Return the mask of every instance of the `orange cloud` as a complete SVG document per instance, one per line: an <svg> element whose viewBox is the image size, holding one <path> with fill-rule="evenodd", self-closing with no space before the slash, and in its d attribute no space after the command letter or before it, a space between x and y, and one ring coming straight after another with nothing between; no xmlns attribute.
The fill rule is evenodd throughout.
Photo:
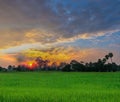
<svg viewBox="0 0 120 102"><path fill-rule="evenodd" d="M51 52L53 52L53 55L56 60L58 59L58 61L62 61L69 62L73 59L77 60L78 61L90 62L90 61L94 62L92 61L96 61L101 58L102 58L107 54L110 52L113 52L114 56L113 58L114 62L118 63L119 65L119 59L120 55L118 51L114 50L105 49L99 48L90 48L82 49L73 47L70 47L62 49L57 52L58 51L54 51L57 49L55 49ZM48 52L50 53L50 57L52 53Z"/></svg>
<svg viewBox="0 0 120 102"><path fill-rule="evenodd" d="M53 62L59 62L57 63L62 62L69 62L73 59L80 61L84 61L87 62L92 61L96 61L100 58L104 57L106 53L107 54L109 52L103 49L97 49L93 48L87 49L77 49L74 47L68 47L66 48L62 47L58 47L60 48L56 48L44 50L28 50L23 52L23 55L28 57L29 58L35 58L40 56L41 57L44 59L47 59Z"/></svg>
<svg viewBox="0 0 120 102"><path fill-rule="evenodd" d="M17 65L18 64L15 57L15 54L0 54L0 66L7 67L9 65Z"/></svg>
<svg viewBox="0 0 120 102"><path fill-rule="evenodd" d="M72 60L74 59L80 62L81 61L88 62L93 61L91 62L96 61L100 58L104 58L103 57L110 52L113 52L114 55L113 60L114 61L118 63L119 65L119 58L120 56L118 56L119 54L119 52L112 50L114 51L110 51L105 49L92 48L82 49L74 47L55 47L57 48L53 47L55 48L43 49L39 50L31 49L20 52L22 53L12 54L1 54L0 57L0 66L8 66L9 64L14 65L22 64L22 63L30 61L34 61L36 58L37 57L41 57L45 60L50 60L52 62L57 62L58 65L61 62L68 62L68 63Z"/></svg>

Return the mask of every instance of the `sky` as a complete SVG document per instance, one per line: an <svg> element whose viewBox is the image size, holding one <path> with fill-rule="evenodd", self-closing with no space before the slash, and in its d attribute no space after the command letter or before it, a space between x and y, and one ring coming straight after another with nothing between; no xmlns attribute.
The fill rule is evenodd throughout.
<svg viewBox="0 0 120 102"><path fill-rule="evenodd" d="M0 66L8 66L9 64L16 65L20 64L27 61L33 60L37 57L41 57L44 59L48 59L52 61L63 62L68 62L73 59L80 61L90 62L91 61L97 61L97 59L102 58L111 51L114 55L113 61L120 64L120 0L0 0Z"/></svg>

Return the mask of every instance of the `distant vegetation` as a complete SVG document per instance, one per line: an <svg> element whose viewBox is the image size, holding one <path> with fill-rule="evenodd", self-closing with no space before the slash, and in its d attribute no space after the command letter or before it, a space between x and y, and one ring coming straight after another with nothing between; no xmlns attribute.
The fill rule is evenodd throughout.
<svg viewBox="0 0 120 102"><path fill-rule="evenodd" d="M35 62L37 63L35 64L30 65L32 66L20 65L16 66L18 67L10 65L9 64L8 68L4 68L0 67L0 71L4 72L15 71L23 71L21 72L26 71L58 71L73 72L111 72L120 71L120 65L117 65L114 61L113 63L112 57L113 59L113 53L108 53L110 54L105 55L105 57L101 59L97 59L99 60L95 62L84 63L83 61L79 62L75 60L73 60L69 63L65 63L65 62L60 63L60 65L57 65L56 62L53 62L50 66L49 63L50 61L48 60L44 60L40 57L36 58ZM110 60L110 64L109 62Z"/></svg>

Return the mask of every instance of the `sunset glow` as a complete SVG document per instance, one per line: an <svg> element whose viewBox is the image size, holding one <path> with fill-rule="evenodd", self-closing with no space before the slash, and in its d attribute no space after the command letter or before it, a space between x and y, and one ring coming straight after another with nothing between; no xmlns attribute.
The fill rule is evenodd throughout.
<svg viewBox="0 0 120 102"><path fill-rule="evenodd" d="M97 102L120 102L120 35L120 0L0 0L0 102L64 102L90 102L88 101Z"/></svg>
<svg viewBox="0 0 120 102"><path fill-rule="evenodd" d="M33 62L29 62L28 65L30 68L33 67Z"/></svg>
<svg viewBox="0 0 120 102"><path fill-rule="evenodd" d="M37 57L41 57L45 60L50 60L49 64L55 62L58 64L62 62L69 62L73 59L80 61L84 61L87 62L91 61L95 61L99 58L110 52L114 52L114 61L119 64L120 62L119 57L120 59L120 13L119 15L120 10L118 6L113 6L120 3L120 0L106 0L108 1L102 0L63 0L26 0L28 1L20 0L1 0L0 3L0 65L5 67L9 65L9 64L16 65L22 64L28 61L33 61ZM34 63L28 62L28 67L32 67Z"/></svg>

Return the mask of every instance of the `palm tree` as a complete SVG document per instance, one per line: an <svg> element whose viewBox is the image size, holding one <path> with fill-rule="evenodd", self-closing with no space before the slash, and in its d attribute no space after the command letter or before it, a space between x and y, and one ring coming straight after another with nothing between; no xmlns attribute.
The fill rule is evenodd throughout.
<svg viewBox="0 0 120 102"><path fill-rule="evenodd" d="M102 60L100 59L98 59L98 63L102 63Z"/></svg>
<svg viewBox="0 0 120 102"><path fill-rule="evenodd" d="M110 53L108 54L111 60L111 63L114 63L112 61L113 53Z"/></svg>
<svg viewBox="0 0 120 102"><path fill-rule="evenodd" d="M105 64L107 60L106 58L102 58L104 59L102 60L103 64Z"/></svg>
<svg viewBox="0 0 120 102"><path fill-rule="evenodd" d="M108 61L109 58L109 55L105 55L105 57Z"/></svg>
<svg viewBox="0 0 120 102"><path fill-rule="evenodd" d="M109 55L105 55L106 62L109 58Z"/></svg>

